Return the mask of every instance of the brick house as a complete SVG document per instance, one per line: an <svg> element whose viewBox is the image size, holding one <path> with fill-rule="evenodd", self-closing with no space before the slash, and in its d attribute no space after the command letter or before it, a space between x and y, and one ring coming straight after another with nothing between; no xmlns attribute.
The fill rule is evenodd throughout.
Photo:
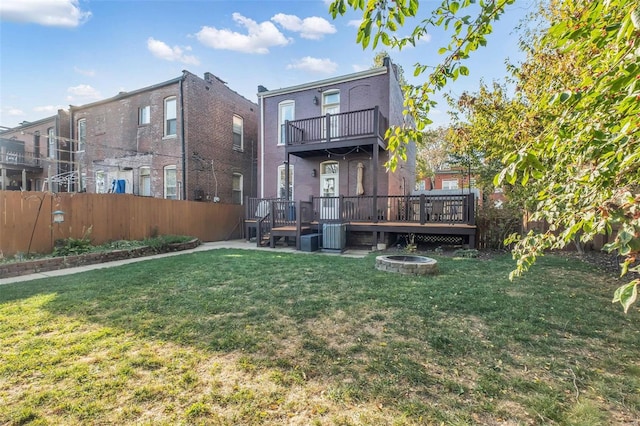
<svg viewBox="0 0 640 426"><path fill-rule="evenodd" d="M111 98L85 105L70 107L71 138L74 142L74 161L80 177L77 190L97 193L120 192L171 199L241 203L244 196L255 195L255 168L254 161L256 153L258 106L230 89L225 82L208 72L201 78L185 70L180 77L130 92L123 92Z"/></svg>
<svg viewBox="0 0 640 426"><path fill-rule="evenodd" d="M308 200L310 196L323 197L369 195L400 195L410 193L415 179L415 145L409 145L407 161L400 164L395 172L387 172L384 165L388 158L383 134L389 126L403 124L403 95L398 79L396 67L387 59L382 67L333 78L275 90L267 90L260 85L258 95L260 107L260 144L258 148L258 193L261 198L288 198L292 200Z"/></svg>
<svg viewBox="0 0 640 426"><path fill-rule="evenodd" d="M24 122L16 127L0 131L0 190L15 190L38 191L46 189L56 192L65 192L70 190L72 178L71 150L69 126L69 115L67 111L60 109L56 115L33 122Z"/></svg>

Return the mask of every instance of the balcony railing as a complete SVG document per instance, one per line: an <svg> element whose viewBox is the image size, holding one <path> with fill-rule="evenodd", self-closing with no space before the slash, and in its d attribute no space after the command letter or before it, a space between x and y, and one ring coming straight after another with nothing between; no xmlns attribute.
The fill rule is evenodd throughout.
<svg viewBox="0 0 640 426"><path fill-rule="evenodd" d="M41 159L31 152L13 151L6 151L2 150L0 153L0 161L3 165L12 166L18 166L41 167Z"/></svg>
<svg viewBox="0 0 640 426"><path fill-rule="evenodd" d="M289 121L285 122L283 131L285 139L287 145L299 145L311 143L318 143L366 137L377 137L383 140L388 124L387 120L381 113L378 107L375 108L342 113Z"/></svg>

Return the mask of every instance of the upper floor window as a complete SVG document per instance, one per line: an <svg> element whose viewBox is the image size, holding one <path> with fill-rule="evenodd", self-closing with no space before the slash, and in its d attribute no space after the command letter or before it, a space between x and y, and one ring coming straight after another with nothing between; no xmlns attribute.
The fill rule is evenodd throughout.
<svg viewBox="0 0 640 426"><path fill-rule="evenodd" d="M164 112L165 120L164 133L165 137L170 136L175 136L177 133L177 108L176 97L165 98L164 105Z"/></svg>
<svg viewBox="0 0 640 426"><path fill-rule="evenodd" d="M243 150L243 118L235 115L233 117L233 149L238 150Z"/></svg>
<svg viewBox="0 0 640 426"><path fill-rule="evenodd" d="M457 178L456 180L443 180L442 183L442 189L458 189L459 187Z"/></svg>
<svg viewBox="0 0 640 426"><path fill-rule="evenodd" d="M80 152L84 152L86 143L86 119L82 119L78 120L77 125L77 151Z"/></svg>
<svg viewBox="0 0 640 426"><path fill-rule="evenodd" d="M295 102L291 100L279 102L278 124L279 122L278 144L280 145L285 144L285 122L288 121L294 120L295 114Z"/></svg>
<svg viewBox="0 0 640 426"><path fill-rule="evenodd" d="M150 107L149 105L139 108L139 125L149 124L150 122Z"/></svg>
<svg viewBox="0 0 640 426"><path fill-rule="evenodd" d="M243 175L239 173L233 173L232 180L232 203L237 204L243 204Z"/></svg>
<svg viewBox="0 0 640 426"><path fill-rule="evenodd" d="M38 131L37 130L34 134L34 155L36 159L39 159L40 157L40 132Z"/></svg>
<svg viewBox="0 0 640 426"><path fill-rule="evenodd" d="M177 170L175 165L164 166L164 198L169 199L178 200L177 181Z"/></svg>
<svg viewBox="0 0 640 426"><path fill-rule="evenodd" d="M50 127L47 131L48 137L48 157L54 159L56 158L56 144L55 129Z"/></svg>

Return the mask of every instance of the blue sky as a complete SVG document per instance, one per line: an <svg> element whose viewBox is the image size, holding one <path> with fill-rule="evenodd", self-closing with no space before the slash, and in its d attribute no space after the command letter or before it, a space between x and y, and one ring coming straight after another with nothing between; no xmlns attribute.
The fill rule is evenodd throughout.
<svg viewBox="0 0 640 426"><path fill-rule="evenodd" d="M111 97L122 91L134 90L178 77L184 69L200 76L209 71L228 83L229 87L254 102L258 85L274 89L371 68L375 51L363 49L354 42L359 15L354 12L333 21L328 11L329 0L235 1L208 0L1 0L0 5L0 126L14 127L23 121L33 121L53 115L58 108L84 104ZM458 80L449 90L458 96L465 90L475 91L481 78L488 82L505 74L504 59L518 60L517 37L512 31L518 22L532 7L533 0L518 0L495 26L487 48L479 51L469 65L471 75ZM413 65L417 62L436 65L441 58L436 51L447 42L436 32L413 48L388 53L403 68L410 83L419 84L421 79L413 79ZM431 116L437 125L448 121L444 104ZM423 0L421 4L424 13L436 2Z"/></svg>

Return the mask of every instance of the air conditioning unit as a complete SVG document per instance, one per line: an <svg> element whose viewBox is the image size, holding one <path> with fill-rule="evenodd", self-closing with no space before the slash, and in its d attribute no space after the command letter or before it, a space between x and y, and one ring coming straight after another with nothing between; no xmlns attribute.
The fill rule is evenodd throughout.
<svg viewBox="0 0 640 426"><path fill-rule="evenodd" d="M334 251L338 251L343 252L346 246L346 224L335 223L327 223L323 225L323 250Z"/></svg>

